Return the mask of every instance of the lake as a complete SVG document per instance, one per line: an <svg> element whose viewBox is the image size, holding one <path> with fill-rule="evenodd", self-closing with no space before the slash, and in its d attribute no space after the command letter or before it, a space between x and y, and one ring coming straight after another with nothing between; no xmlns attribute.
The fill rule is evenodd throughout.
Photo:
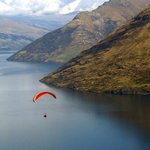
<svg viewBox="0 0 150 150"><path fill-rule="evenodd" d="M6 59L14 53L12 52L0 51L0 127L0 150L79 150L150 150L150 96L134 95L126 95L84 92L75 91L53 87L44 84L38 81L49 73L60 67L63 64L47 63L12 62L5 61ZM49 91L55 94L58 98L56 99L49 95L45 95L39 98L35 104L32 100L34 96L41 91ZM48 114L46 118L43 117L45 113Z"/></svg>

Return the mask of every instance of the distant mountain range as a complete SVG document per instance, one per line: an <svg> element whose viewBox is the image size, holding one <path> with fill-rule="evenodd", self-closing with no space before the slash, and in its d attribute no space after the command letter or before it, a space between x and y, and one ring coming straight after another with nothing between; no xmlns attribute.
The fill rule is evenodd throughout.
<svg viewBox="0 0 150 150"><path fill-rule="evenodd" d="M127 23L117 30L113 32L106 37L97 44L89 49L84 51L57 70L51 73L39 81L49 84L54 85L58 87L69 88L82 91L108 92L114 93L135 94L150 94L150 7L140 13Z"/></svg>
<svg viewBox="0 0 150 150"><path fill-rule="evenodd" d="M38 27L46 29L50 31L55 30L63 26L69 22L73 19L75 15L76 15L80 12L75 12L71 13L62 15L52 14L51 14L43 16L32 16L16 15L10 15L8 16L0 15L0 17L8 19L13 21L17 21L16 20L29 25Z"/></svg>
<svg viewBox="0 0 150 150"><path fill-rule="evenodd" d="M90 12L82 12L77 15L71 22L58 29L53 31L38 39L26 46L18 52L11 57L7 59L10 61L28 61L51 62L49 61L58 62L65 62L71 59L84 50L90 48L109 34L120 27L141 11L148 7L150 4L150 0L143 0L141 1L137 0L111 0L108 2L106 2L101 6L94 10Z"/></svg>
<svg viewBox="0 0 150 150"><path fill-rule="evenodd" d="M49 30L41 28L34 26L29 25L24 23L22 23L18 21L12 21L8 19L2 18L0 18L0 50L19 50L25 46L29 44L35 40L41 37L47 33L49 32Z"/></svg>

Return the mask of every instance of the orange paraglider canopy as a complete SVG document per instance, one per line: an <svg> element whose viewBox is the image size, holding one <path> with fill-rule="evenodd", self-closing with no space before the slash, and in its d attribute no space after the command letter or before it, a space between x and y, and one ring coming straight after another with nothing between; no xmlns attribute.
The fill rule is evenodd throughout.
<svg viewBox="0 0 150 150"><path fill-rule="evenodd" d="M45 91L47 92L41 92L34 96L33 98L33 102L36 102L38 98L42 96L42 95L49 94L53 96L55 99L56 97L56 95L50 92L49 92Z"/></svg>

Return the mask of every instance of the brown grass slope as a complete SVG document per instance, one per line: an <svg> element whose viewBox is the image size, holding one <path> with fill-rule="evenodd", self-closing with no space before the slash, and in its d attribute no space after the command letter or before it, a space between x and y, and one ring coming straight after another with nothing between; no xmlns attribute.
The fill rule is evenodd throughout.
<svg viewBox="0 0 150 150"><path fill-rule="evenodd" d="M91 12L82 12L77 15L72 21L61 28L51 32L39 39L30 44L25 47L20 51L8 59L12 61L36 61L47 62L51 61L58 62L65 62L76 56L82 51L86 49L91 47L96 44L111 32L120 27L124 24L130 19L146 8L150 5L150 0L141 0L143 1L135 0L111 0L105 3L101 6Z"/></svg>
<svg viewBox="0 0 150 150"><path fill-rule="evenodd" d="M108 92L112 92L142 94L150 94L150 7L139 14L130 21L120 28L109 35L96 45L88 50L84 51L57 70L51 73L42 79L41 78L41 82L54 85L58 87L71 88L77 90L85 91Z"/></svg>

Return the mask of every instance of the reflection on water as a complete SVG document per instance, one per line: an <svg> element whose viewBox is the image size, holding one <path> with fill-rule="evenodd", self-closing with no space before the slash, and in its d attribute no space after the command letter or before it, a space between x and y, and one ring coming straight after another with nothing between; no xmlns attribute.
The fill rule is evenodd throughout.
<svg viewBox="0 0 150 150"><path fill-rule="evenodd" d="M114 118L118 118L126 124L134 127L140 130L149 136L150 136L150 96L148 95L130 95L110 94L102 93L84 92L80 92L74 91L75 94L82 97L82 101L89 102L93 103L97 105L97 109L94 108L97 115L102 115L102 114L110 116ZM64 89L66 91L70 91L72 90L68 90Z"/></svg>
<svg viewBox="0 0 150 150"><path fill-rule="evenodd" d="M132 125L137 127L146 133L150 134L150 107L149 96L125 96L127 97L122 96L122 98L120 102L117 101L117 105L120 109L120 110L113 112L112 112L108 114L123 119Z"/></svg>

